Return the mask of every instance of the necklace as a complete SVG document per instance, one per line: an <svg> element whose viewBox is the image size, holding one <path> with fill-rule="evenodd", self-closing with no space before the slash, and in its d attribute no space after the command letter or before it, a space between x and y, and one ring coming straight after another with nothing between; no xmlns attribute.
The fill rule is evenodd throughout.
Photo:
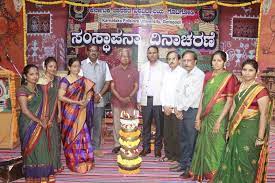
<svg viewBox="0 0 275 183"><path fill-rule="evenodd" d="M53 87L53 83L54 77L52 78L48 76L45 74L45 78L50 84L51 89Z"/></svg>
<svg viewBox="0 0 275 183"><path fill-rule="evenodd" d="M210 80L210 84L213 84L215 81L215 77L221 73L225 72L223 71L225 70L222 70L217 72L213 71L212 78Z"/></svg>
<svg viewBox="0 0 275 183"><path fill-rule="evenodd" d="M252 81L254 82L252 82L247 86L245 87L244 81L240 86L240 87L238 95L237 94L239 101L240 101L242 97L246 94L248 90L255 82L255 80Z"/></svg>
<svg viewBox="0 0 275 183"><path fill-rule="evenodd" d="M34 89L33 89L30 87L26 85L26 88L32 93L36 95L37 95L37 87L36 85Z"/></svg>

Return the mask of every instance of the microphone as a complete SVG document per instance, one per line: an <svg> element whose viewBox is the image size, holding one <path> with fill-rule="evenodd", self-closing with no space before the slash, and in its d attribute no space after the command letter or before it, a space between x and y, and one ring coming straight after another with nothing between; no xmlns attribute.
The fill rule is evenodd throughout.
<svg viewBox="0 0 275 183"><path fill-rule="evenodd" d="M17 73L20 77L21 79L22 77L21 73L20 73L15 65L12 60L8 53L8 48L5 49L6 53L6 58L11 64Z"/></svg>

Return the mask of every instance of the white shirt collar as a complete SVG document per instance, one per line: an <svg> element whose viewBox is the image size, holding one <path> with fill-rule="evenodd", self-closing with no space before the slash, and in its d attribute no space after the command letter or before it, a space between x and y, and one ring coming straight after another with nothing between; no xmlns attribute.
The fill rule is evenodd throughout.
<svg viewBox="0 0 275 183"><path fill-rule="evenodd" d="M154 65L151 65L150 61L148 59L148 62L149 66L153 67L158 65L161 61L159 60L156 61Z"/></svg>
<svg viewBox="0 0 275 183"><path fill-rule="evenodd" d="M169 66L169 71L172 72L176 72L180 70L181 66L179 64L173 71Z"/></svg>
<svg viewBox="0 0 275 183"><path fill-rule="evenodd" d="M197 67L196 65L188 74L194 74L198 68Z"/></svg>
<svg viewBox="0 0 275 183"><path fill-rule="evenodd" d="M88 63L94 64L93 63L89 58L88 56L87 60L87 64ZM97 58L96 63L99 64L99 60Z"/></svg>

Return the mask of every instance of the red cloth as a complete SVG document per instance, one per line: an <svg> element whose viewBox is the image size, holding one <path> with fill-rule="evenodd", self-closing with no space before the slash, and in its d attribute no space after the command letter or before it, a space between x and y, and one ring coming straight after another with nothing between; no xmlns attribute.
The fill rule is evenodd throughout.
<svg viewBox="0 0 275 183"><path fill-rule="evenodd" d="M124 70L120 64L119 66L117 66L111 70L111 73L113 80L115 90L118 92L121 97L127 97L130 95L134 88L134 84L137 83L138 85L139 74L137 70L134 66L130 65ZM135 108L136 104L136 94L131 98L131 102L127 104L123 103L120 101L119 101L117 97L113 94L112 97L111 102L114 107L125 108L132 107L130 108Z"/></svg>
<svg viewBox="0 0 275 183"><path fill-rule="evenodd" d="M238 87L238 81L237 79L233 74L228 81L222 93L222 96L233 96L236 92L237 91L238 91L236 87L237 85ZM205 75L204 84L204 88L206 84L210 79L214 78L213 77L213 72L207 72Z"/></svg>
<svg viewBox="0 0 275 183"><path fill-rule="evenodd" d="M258 109L258 101L257 103L258 99L259 99L265 96L269 96L269 93L267 89L265 88L259 92L256 96L251 104L251 106L247 109ZM238 91L240 86L240 85L240 83L237 87Z"/></svg>

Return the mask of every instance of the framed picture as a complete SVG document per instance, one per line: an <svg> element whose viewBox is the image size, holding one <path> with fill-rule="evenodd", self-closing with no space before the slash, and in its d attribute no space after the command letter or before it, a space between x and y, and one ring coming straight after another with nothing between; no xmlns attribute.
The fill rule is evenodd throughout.
<svg viewBox="0 0 275 183"><path fill-rule="evenodd" d="M49 12L29 12L27 15L27 33L30 35L42 35L51 34L52 32L52 14Z"/></svg>
<svg viewBox="0 0 275 183"><path fill-rule="evenodd" d="M8 78L0 77L0 112L11 112L11 103L9 87L9 80Z"/></svg>
<svg viewBox="0 0 275 183"><path fill-rule="evenodd" d="M237 39L256 39L258 36L258 17L254 17L238 16L234 16L232 17L231 26L231 34L232 38Z"/></svg>
<svg viewBox="0 0 275 183"><path fill-rule="evenodd" d="M211 7L213 6L203 6L199 11L200 19L205 22L210 22L214 21L217 16L217 12L216 10Z"/></svg>

